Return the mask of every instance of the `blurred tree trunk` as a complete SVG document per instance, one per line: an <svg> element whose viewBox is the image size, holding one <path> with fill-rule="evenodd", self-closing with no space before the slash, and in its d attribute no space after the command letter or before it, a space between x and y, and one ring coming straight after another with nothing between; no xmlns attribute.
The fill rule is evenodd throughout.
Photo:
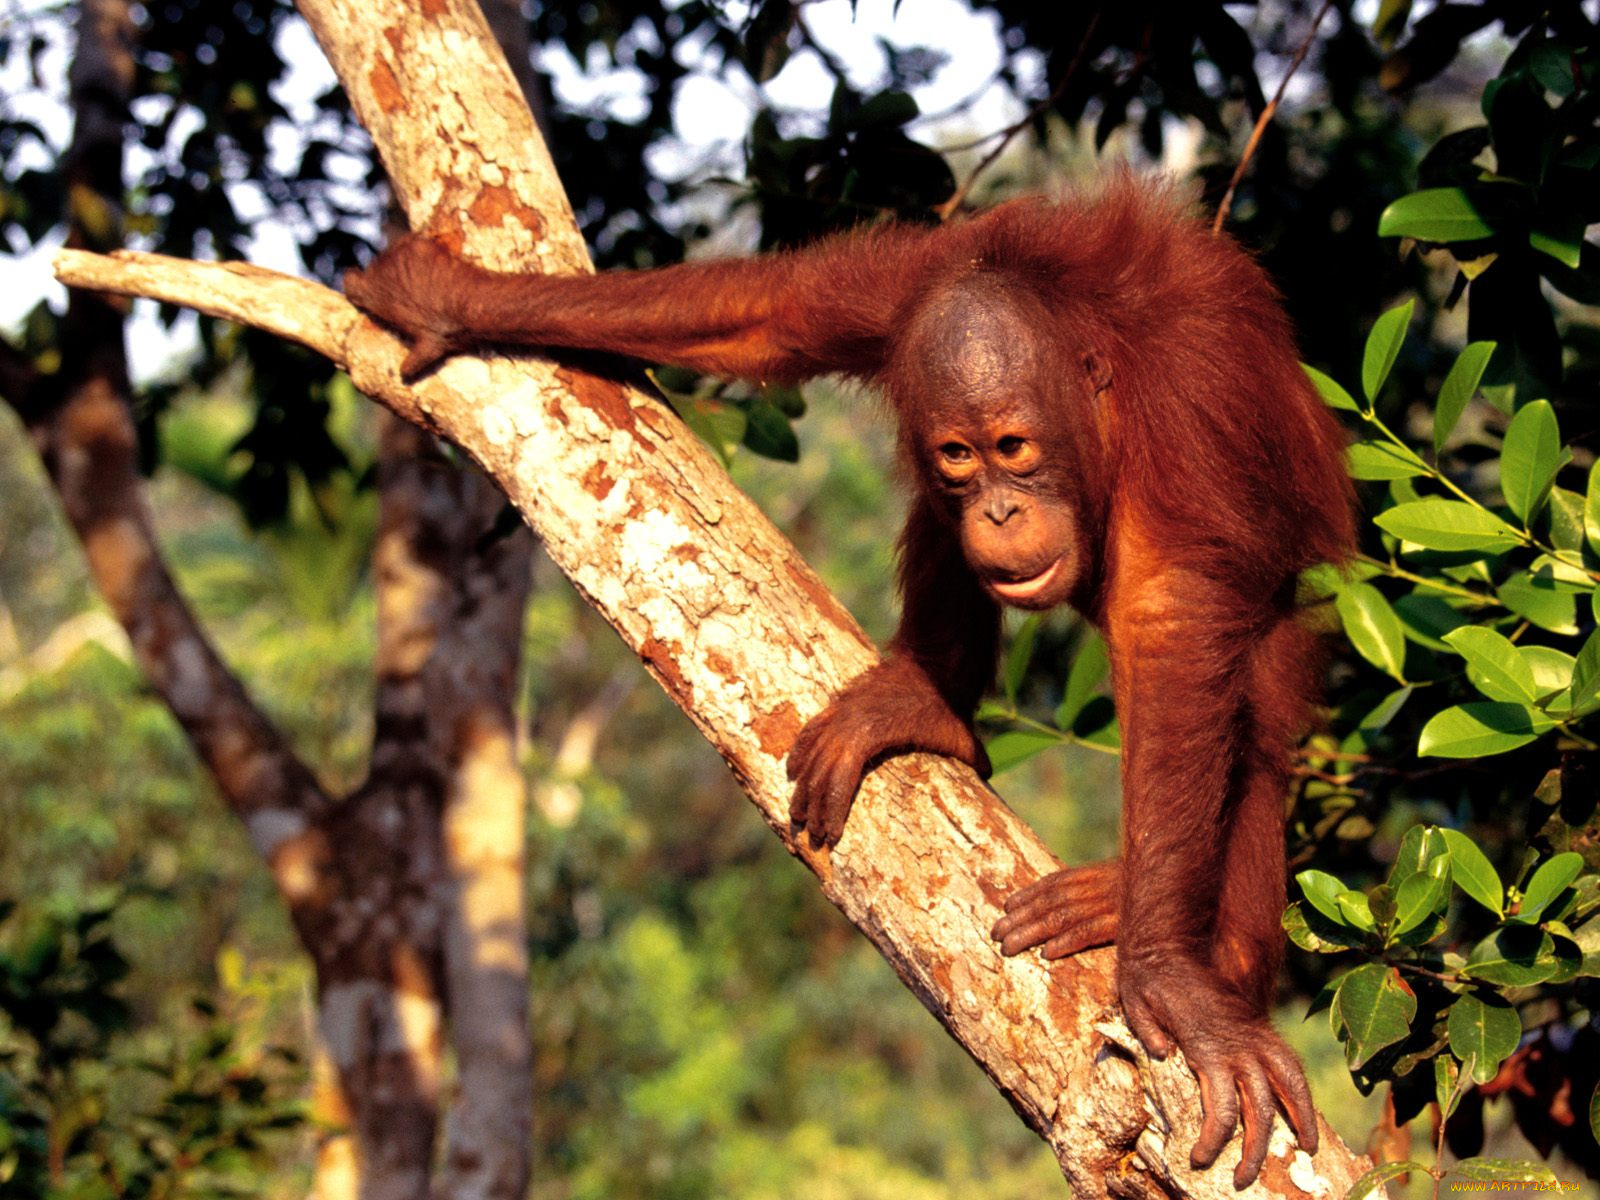
<svg viewBox="0 0 1600 1200"><path fill-rule="evenodd" d="M526 792L515 754L514 699L532 542L526 529L490 536L505 501L481 475L449 465L429 436L390 418L380 448L381 523L376 572L380 612L375 730L369 779L349 797L330 797L220 659L160 559L141 479L124 343L124 303L75 290L60 328L60 366L49 372L9 347L0 347L0 389L22 416L84 549L92 579L132 643L135 656L267 862L316 972L319 1033L316 1114L328 1134L318 1150L315 1193L322 1200L523 1197L529 1172L531 1067L522 875ZM134 70L129 0L84 0L70 79L74 131L64 165L69 197L69 246L110 252L120 244L125 116ZM446 1035L454 1052L457 1091L444 1096ZM445 1155L437 1149L441 1108L449 1115Z"/></svg>

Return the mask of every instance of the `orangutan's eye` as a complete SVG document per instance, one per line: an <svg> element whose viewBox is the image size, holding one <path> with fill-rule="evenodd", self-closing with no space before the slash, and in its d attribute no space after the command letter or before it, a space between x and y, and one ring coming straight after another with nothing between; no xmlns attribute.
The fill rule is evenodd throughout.
<svg viewBox="0 0 1600 1200"><path fill-rule="evenodd" d="M997 439L996 449L1007 470L1018 475L1032 473L1040 464L1042 456L1036 443L1026 437L1018 435L1007 435Z"/></svg>

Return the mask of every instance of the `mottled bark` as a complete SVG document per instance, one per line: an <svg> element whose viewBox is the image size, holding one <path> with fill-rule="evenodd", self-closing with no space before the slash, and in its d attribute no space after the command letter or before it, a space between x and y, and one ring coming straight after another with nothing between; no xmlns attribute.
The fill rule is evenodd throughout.
<svg viewBox="0 0 1600 1200"><path fill-rule="evenodd" d="M1050 965L1033 956L1003 960L987 935L1004 895L1057 865L1042 843L968 771L921 755L894 760L869 776L842 842L830 853L793 841L788 824L784 758L798 730L840 686L876 660L871 643L772 525L734 488L710 454L656 399L536 358L455 358L412 388L398 380L404 348L329 292L246 267L187 264L140 255L115 262L63 254L57 272L66 282L158 297L247 322L315 348L344 365L361 388L399 414L459 444L500 484L562 568L720 752L776 834L817 876L826 895L856 924L1050 1146L1079 1195L1231 1197L1237 1140L1216 1168L1199 1174L1187 1166L1199 1119L1196 1088L1181 1060L1150 1062L1122 1025L1114 1005L1109 950ZM301 0L305 12L374 138L410 220L467 255L499 269L589 270L546 151L477 10L466 0L437 0L421 10L401 0ZM1258 1195L1336 1197L1367 1165L1327 1129L1314 1161L1279 1127Z"/></svg>
<svg viewBox="0 0 1600 1200"><path fill-rule="evenodd" d="M483 0L481 8L496 42L505 54L510 69L542 134L549 135L547 108L550 102L547 80L533 67L530 23L522 10L521 0Z"/></svg>

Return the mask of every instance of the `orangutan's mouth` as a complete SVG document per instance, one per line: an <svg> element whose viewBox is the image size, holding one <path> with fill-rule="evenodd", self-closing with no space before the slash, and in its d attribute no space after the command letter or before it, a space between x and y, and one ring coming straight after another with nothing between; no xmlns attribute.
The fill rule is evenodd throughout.
<svg viewBox="0 0 1600 1200"><path fill-rule="evenodd" d="M1016 605L1025 604L1047 590L1054 581L1062 566L1063 559L1058 558L1041 572L1027 579L1012 581L989 580L989 586L994 593L1007 603Z"/></svg>

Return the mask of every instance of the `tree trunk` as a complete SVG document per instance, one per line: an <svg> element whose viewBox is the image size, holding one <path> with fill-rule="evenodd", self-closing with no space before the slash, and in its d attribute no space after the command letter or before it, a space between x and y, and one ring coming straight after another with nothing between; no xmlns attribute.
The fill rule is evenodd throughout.
<svg viewBox="0 0 1600 1200"><path fill-rule="evenodd" d="M454 358L411 388L398 379L403 346L327 290L240 265L207 266L133 255L114 262L63 253L57 271L65 282L187 304L301 341L342 363L360 388L397 413L459 444L505 491L563 569L724 757L772 829L1000 1089L1026 1123L1048 1141L1078 1195L1231 1197L1238 1141L1209 1172L1191 1171L1187 1155L1198 1130L1198 1091L1180 1058L1151 1062L1122 1024L1114 1003L1109 950L1050 964L1033 955L1004 960L987 935L1005 894L1058 865L1040 841L967 769L923 755L894 759L868 776L843 839L830 853L792 838L783 760L797 732L839 687L876 660L872 644L778 532L732 485L710 453L653 397L534 358ZM302 6L376 143L412 225L498 269L590 269L544 147L504 62L470 0L438 0L420 9L402 0L302 0ZM1281 1122L1256 1190L1261 1195L1338 1197L1368 1166L1325 1127L1316 1159L1297 1150Z"/></svg>

